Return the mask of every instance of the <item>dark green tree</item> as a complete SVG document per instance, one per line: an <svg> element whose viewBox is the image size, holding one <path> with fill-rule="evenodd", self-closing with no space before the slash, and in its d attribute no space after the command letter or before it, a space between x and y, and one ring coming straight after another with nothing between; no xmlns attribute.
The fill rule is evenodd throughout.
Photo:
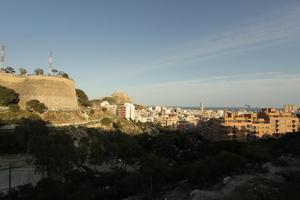
<svg viewBox="0 0 300 200"><path fill-rule="evenodd" d="M34 111L39 113L43 113L43 112L47 111L48 108L44 105L46 104L44 104L39 101L35 99L33 100L31 100L26 103L26 110L31 111L29 112L34 112Z"/></svg>
<svg viewBox="0 0 300 200"><path fill-rule="evenodd" d="M26 153L27 157L31 153L31 149L34 144L34 139L39 136L48 135L49 133L49 131L46 125L46 122L40 119L22 119L18 121L18 125L16 128L15 132L18 139L19 143L22 148Z"/></svg>
<svg viewBox="0 0 300 200"><path fill-rule="evenodd" d="M35 158L35 163L38 167L38 170L42 172L46 172L48 176L57 175L62 175L73 169L74 165L76 165L78 157L75 146L74 147L72 138L68 134L57 133L53 135L43 136L39 136L34 138L34 144L32 147L32 153Z"/></svg>
<svg viewBox="0 0 300 200"><path fill-rule="evenodd" d="M84 91L80 89L76 89L76 93L79 104L83 106L88 106L90 105L88 97Z"/></svg>
<svg viewBox="0 0 300 200"><path fill-rule="evenodd" d="M0 85L0 105L4 106L8 106L10 104L17 104L19 101L19 95L13 90L6 87Z"/></svg>
<svg viewBox="0 0 300 200"><path fill-rule="evenodd" d="M65 78L69 78L69 75L63 71L59 71L58 74L59 75Z"/></svg>
<svg viewBox="0 0 300 200"><path fill-rule="evenodd" d="M38 75L43 75L44 73L43 69L39 68L38 68L34 70L35 74Z"/></svg>
<svg viewBox="0 0 300 200"><path fill-rule="evenodd" d="M167 159L158 157L158 156L152 153L148 154L145 154L142 158L140 164L140 171L141 175L145 178L146 185L148 185L148 189L150 189L150 192L157 191L160 187L166 183L168 178L171 176L170 165L169 161Z"/></svg>

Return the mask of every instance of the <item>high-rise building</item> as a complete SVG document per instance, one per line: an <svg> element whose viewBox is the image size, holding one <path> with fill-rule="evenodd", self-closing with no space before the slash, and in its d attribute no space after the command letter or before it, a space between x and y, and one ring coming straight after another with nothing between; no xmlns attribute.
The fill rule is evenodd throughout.
<svg viewBox="0 0 300 200"><path fill-rule="evenodd" d="M124 105L120 106L118 109L118 116L123 117L121 118L131 119L135 119L135 108L134 104L130 103L124 103Z"/></svg>

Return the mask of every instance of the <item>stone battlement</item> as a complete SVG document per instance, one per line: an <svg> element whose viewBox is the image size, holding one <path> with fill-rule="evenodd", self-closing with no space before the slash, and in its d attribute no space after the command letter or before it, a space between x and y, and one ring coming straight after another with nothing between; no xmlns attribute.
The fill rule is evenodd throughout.
<svg viewBox="0 0 300 200"><path fill-rule="evenodd" d="M49 110L78 110L78 106L75 88L75 84L73 80L61 77L54 76L40 75L27 75L23 76L5 73L0 73L0 85L1 85L14 90L15 92L19 94L20 101L19 104L21 108L25 108L26 104L29 100L36 99L43 103L47 106Z"/></svg>

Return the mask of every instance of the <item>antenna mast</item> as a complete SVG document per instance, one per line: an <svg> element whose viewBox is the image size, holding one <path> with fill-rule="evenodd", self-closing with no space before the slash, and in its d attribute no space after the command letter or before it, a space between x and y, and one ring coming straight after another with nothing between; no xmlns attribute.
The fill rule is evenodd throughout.
<svg viewBox="0 0 300 200"><path fill-rule="evenodd" d="M52 56L52 52L50 52L48 60L48 66L49 74L53 75L52 74L52 67L53 61Z"/></svg>
<svg viewBox="0 0 300 200"><path fill-rule="evenodd" d="M0 66L1 68L5 68L5 50L6 46L2 45L1 44L1 49L0 54L1 58L0 59Z"/></svg>

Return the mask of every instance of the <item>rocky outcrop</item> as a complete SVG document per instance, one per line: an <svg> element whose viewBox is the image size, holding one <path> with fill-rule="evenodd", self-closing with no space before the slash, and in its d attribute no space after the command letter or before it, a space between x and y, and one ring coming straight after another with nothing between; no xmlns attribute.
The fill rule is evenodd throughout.
<svg viewBox="0 0 300 200"><path fill-rule="evenodd" d="M107 97L105 97L101 100L103 101L107 101L111 104L121 105L125 103L132 103L132 100L131 99L126 93L122 92L114 92L111 96Z"/></svg>

